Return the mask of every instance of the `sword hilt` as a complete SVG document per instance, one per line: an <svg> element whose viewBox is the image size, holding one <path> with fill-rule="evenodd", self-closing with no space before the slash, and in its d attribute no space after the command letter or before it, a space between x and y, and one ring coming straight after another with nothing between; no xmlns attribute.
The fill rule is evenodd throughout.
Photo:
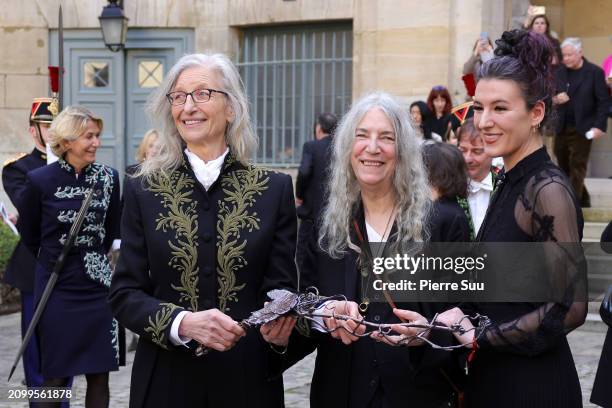
<svg viewBox="0 0 612 408"><path fill-rule="evenodd" d="M200 357L206 355L210 350L210 348L200 343L199 343L195 351L195 356ZM247 319L245 319L237 323L238 325L239 326L245 330L247 330L250 325L248 324Z"/></svg>

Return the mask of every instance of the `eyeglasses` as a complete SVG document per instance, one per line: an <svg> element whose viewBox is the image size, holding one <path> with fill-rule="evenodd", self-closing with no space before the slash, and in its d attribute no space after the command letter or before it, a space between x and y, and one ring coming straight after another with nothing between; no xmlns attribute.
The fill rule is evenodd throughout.
<svg viewBox="0 0 612 408"><path fill-rule="evenodd" d="M166 96L170 104L174 106L177 106L185 104L190 94L194 103L204 103L209 101L213 93L218 93L222 94L226 96L229 95L226 92L213 89L197 89L193 91L188 93L183 91L177 91L166 94Z"/></svg>

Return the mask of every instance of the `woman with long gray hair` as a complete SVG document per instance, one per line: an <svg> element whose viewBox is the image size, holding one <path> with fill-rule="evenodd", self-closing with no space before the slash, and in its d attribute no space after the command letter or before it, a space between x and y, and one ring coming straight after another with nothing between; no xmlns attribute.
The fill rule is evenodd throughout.
<svg viewBox="0 0 612 408"><path fill-rule="evenodd" d="M249 160L256 147L256 137L250 121L244 88L236 69L225 55L192 54L182 57L168 73L163 83L151 97L148 110L159 131L160 152L143 162L136 174L126 181L121 252L111 286L110 302L117 319L140 336L133 368L130 401L131 407L283 407L282 377L270 378L291 332L294 321L283 318L261 328L261 332L242 328L236 323L264 305L266 291L276 288L296 289L295 254L296 220L291 177L250 165ZM276 344L269 347L264 338Z"/></svg>
<svg viewBox="0 0 612 408"><path fill-rule="evenodd" d="M307 242L307 255L301 275L301 287L316 286L323 295L345 295L346 301L330 301L320 308L329 317L312 326L312 347L317 347L317 361L311 387L311 403L313 407L334 406L367 407L400 407L409 402L415 406L446 406L452 392L438 368L446 362L442 351L439 364L428 365L429 358L437 353L427 348L399 348L377 343L372 338L354 336L364 333L364 327L351 320L345 321L331 317L335 314L376 322L400 322L394 312L395 302L369 290L374 278L371 266L373 258L399 251L428 238L427 218L431 204L426 172L422 161L419 141L406 109L386 93L373 93L357 101L343 119L333 140L333 156L327 201L321 223ZM429 317L431 306L401 305ZM415 376L415 360L419 360L419 375Z"/></svg>

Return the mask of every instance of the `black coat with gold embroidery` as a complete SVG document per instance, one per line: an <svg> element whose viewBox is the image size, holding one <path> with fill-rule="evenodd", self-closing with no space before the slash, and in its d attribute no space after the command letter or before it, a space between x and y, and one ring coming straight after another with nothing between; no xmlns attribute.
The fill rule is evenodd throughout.
<svg viewBox="0 0 612 408"><path fill-rule="evenodd" d="M133 368L130 406L279 407L283 405L283 388L281 378L268 379L279 363L276 356L262 339L257 329L253 329L231 350L223 353L212 351L204 357L195 357L193 349L174 346L169 339L171 323L181 310L195 311L217 308L237 320L248 317L251 312L262 307L267 290L280 287L296 289L295 253L296 219L291 177L252 166L244 166L233 159L230 152L226 158L218 180L206 191L195 177L186 158L178 169L165 176L154 176L148 181L138 178L128 178L125 187L121 253L111 286L110 301L115 315L121 323L141 336Z"/></svg>

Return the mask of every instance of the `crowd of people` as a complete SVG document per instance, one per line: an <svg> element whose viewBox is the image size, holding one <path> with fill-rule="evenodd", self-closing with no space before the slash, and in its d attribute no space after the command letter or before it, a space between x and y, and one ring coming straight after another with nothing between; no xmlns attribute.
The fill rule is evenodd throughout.
<svg viewBox="0 0 612 408"><path fill-rule="evenodd" d="M150 97L147 111L158 129L147 134L138 152L138 164L128 168L120 196L118 171L95 161L104 123L95 113L81 106L67 107L55 118L46 99L29 116L36 149L29 155L6 165L3 172L4 186L19 214L18 228L22 238L13 258L22 270L8 275L30 278L21 284L25 328L48 282L87 196L91 201L37 327L36 336L23 358L28 386L70 387L73 375L87 376L87 407L109 406L108 374L124 363L123 327L140 336L131 375L130 407L283 407L282 371L317 349L310 399L312 407L581 407L581 389L566 335L585 321L587 302L576 294L578 282L568 283L563 299L537 303L482 303L404 302L370 290L373 259L401 252L415 243L470 242L547 243L556 262L571 264L575 254L565 252L560 243L580 243L584 224L580 205L589 205L579 161L588 158L591 140L605 134L609 97L602 74L582 57L580 43L572 38L556 44L545 16L536 16L528 30L506 31L494 44L482 35L465 69L477 78L472 102L455 111L448 88L435 85L425 102L415 102L408 108L387 92L375 92L359 98L341 118L326 112L315 119L315 140L305 144L294 196L292 177L251 163L257 144L244 88L237 69L224 54L194 54L181 57ZM255 328L238 323L265 304L267 291L278 288L298 292L314 286L323 296L343 295L319 306L321 319L303 322L286 315ZM592 398L599 404L612 407L610 354L612 336L608 334ZM559 168L544 149L543 136L552 125L554 106L566 112L558 134L569 134L556 149ZM394 324L389 335L367 333L361 320ZM442 333L400 323L429 323L436 316L436 323L452 329ZM120 254L114 271L107 255L113 241L121 238ZM485 315L491 322L477 331L468 316ZM48 145L58 160L47 166L44 148ZM457 346L454 352L429 347L428 342ZM503 168L493 167L493 158L503 158ZM421 340L397 346L417 334ZM46 402L44 406L61 406L62 402Z"/></svg>

